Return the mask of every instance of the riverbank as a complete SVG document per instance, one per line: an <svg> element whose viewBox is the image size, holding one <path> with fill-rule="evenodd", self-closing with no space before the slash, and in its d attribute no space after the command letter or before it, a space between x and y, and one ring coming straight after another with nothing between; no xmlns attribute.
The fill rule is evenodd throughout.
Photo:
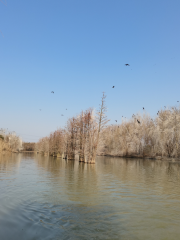
<svg viewBox="0 0 180 240"><path fill-rule="evenodd" d="M117 157L120 158L139 159L145 159L154 160L171 161L180 161L180 158L171 157L161 156L150 156L134 155L128 155L112 154L97 154L97 157L100 156L110 157L117 158ZM51 155L53 154L39 152L35 151L21 151L21 153L38 153L40 155L47 156L51 156L55 158L59 158L66 159L64 154L60 155L60 154L55 155L57 154ZM79 154L76 154L75 157L75 159L67 159L72 161L79 160ZM81 162L85 162L83 161L78 161Z"/></svg>
<svg viewBox="0 0 180 240"><path fill-rule="evenodd" d="M170 161L180 161L180 158L171 157L161 156L150 156L134 155L127 155L111 154L99 154L98 156L114 157L126 158L130 158L135 159L133 158L142 159L150 159L155 160Z"/></svg>
<svg viewBox="0 0 180 240"><path fill-rule="evenodd" d="M8 144L9 143L4 142L4 140L2 139L0 139L0 153L4 153L3 154L6 152L11 152L12 151Z"/></svg>
<svg viewBox="0 0 180 240"><path fill-rule="evenodd" d="M143 158L170 161L180 161L180 125L177 123L180 122L180 106L174 106L163 110L159 110L155 118L150 117L144 110L142 114L132 115L132 119L122 119L122 122L118 124L106 125L109 121L104 120L104 124L102 128L98 128L98 123L95 119L91 108L72 118L68 119L67 124L65 129L59 129L52 133L47 137L41 138L34 148L38 151L55 155L63 153L68 156L69 159L73 159L78 151L80 161L85 162L95 162L95 156L98 155L115 157L136 158Z"/></svg>

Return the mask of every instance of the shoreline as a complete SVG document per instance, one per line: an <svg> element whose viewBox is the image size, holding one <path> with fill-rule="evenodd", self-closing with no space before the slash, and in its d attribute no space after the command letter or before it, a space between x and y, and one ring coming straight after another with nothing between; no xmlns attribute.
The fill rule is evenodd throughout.
<svg viewBox="0 0 180 240"><path fill-rule="evenodd" d="M159 156L150 156L134 155L128 155L112 154L97 154L97 156L101 156L117 158L117 157L120 158L137 159L143 159L156 160L167 161L176 162L174 161L180 162L180 158L173 157ZM0 154L5 155L3 154L10 153L38 153L37 151L14 151L10 150L12 151L4 150L6 151L1 151ZM40 153L38 154L46 156L48 155L51 156L51 155L48 154L46 155ZM59 158L60 157L54 156L53 157Z"/></svg>
<svg viewBox="0 0 180 240"><path fill-rule="evenodd" d="M116 154L118 155L112 154L99 154L96 156L102 156L111 157L115 158L114 157L122 158L135 159L146 159L153 160L170 161L179 161L180 163L180 158L170 157L163 156L159 156L153 157L155 156L150 156L134 155L122 155ZM13 151L10 153L37 153L37 151ZM58 158L60 157L54 156L52 156ZM46 156L49 154L45 155ZM41 153L40 154L41 156Z"/></svg>
<svg viewBox="0 0 180 240"><path fill-rule="evenodd" d="M163 156L159 156L153 157L155 156L150 156L134 155L120 155L116 154L118 155L104 154L100 154L97 156L103 156L112 157L127 158L131 159L134 158L144 159L155 160L170 161L180 161L180 158L170 157Z"/></svg>

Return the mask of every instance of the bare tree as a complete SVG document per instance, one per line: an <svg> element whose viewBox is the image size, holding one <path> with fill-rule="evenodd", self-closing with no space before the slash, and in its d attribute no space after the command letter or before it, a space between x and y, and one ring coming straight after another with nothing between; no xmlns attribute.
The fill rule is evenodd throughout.
<svg viewBox="0 0 180 240"><path fill-rule="evenodd" d="M98 113L97 111L98 126L97 135L96 137L94 147L93 145L92 160L88 163L95 163L96 153L97 155L97 150L100 138L100 135L105 127L109 120L108 120L106 115L107 109L105 102L106 96L104 92L103 91L103 95L101 99L101 103Z"/></svg>

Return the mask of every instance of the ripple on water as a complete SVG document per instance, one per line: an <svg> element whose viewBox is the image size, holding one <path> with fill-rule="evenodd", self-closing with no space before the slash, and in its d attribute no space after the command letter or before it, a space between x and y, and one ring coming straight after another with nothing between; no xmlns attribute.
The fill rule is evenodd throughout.
<svg viewBox="0 0 180 240"><path fill-rule="evenodd" d="M0 240L23 239L133 239L178 239L180 232L179 228L180 220L180 190L179 172L180 168L179 164L174 164L144 160L131 160L116 158L111 158L99 157L95 165L86 165L81 163L56 159L34 155L30 156L22 155L17 155L17 157L9 158L0 158Z"/></svg>

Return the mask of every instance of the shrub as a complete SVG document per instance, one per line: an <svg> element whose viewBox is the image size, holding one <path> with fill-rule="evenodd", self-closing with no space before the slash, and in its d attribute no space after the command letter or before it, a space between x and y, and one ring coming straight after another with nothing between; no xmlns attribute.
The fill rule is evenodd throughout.
<svg viewBox="0 0 180 240"><path fill-rule="evenodd" d="M0 135L0 139L4 140L4 136L2 135Z"/></svg>

